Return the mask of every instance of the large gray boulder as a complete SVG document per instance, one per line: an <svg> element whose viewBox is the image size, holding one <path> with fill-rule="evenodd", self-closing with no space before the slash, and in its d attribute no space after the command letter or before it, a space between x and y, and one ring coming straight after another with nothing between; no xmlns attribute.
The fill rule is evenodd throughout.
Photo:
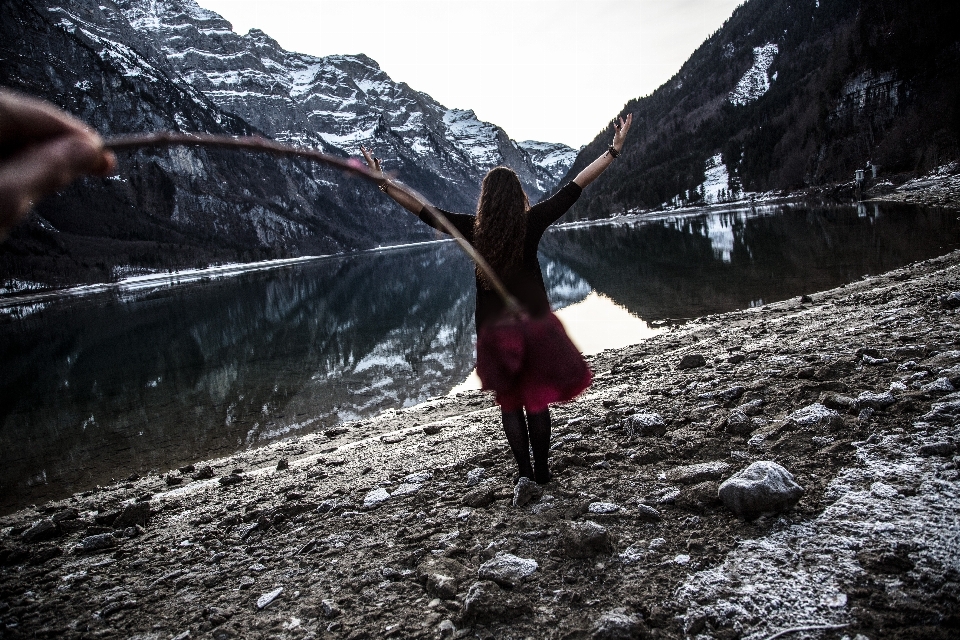
<svg viewBox="0 0 960 640"><path fill-rule="evenodd" d="M719 498L727 508L737 515L749 520L765 513L774 513L788 510L804 495L804 489L796 482L792 474L779 464L771 461L756 461L721 484L718 491Z"/></svg>

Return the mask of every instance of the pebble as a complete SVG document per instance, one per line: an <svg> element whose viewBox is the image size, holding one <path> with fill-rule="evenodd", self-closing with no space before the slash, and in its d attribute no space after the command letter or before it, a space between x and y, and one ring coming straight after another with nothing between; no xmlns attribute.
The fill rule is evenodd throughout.
<svg viewBox="0 0 960 640"><path fill-rule="evenodd" d="M709 480L718 480L730 470L730 464L722 461L712 461L710 462L700 463L678 467L671 469L666 472L666 478L671 481L688 484L691 483L697 483Z"/></svg>
<svg viewBox="0 0 960 640"><path fill-rule="evenodd" d="M445 619L438 625L438 633L441 638L452 638L456 632L456 628L453 622L449 619Z"/></svg>
<svg viewBox="0 0 960 640"><path fill-rule="evenodd" d="M690 563L691 557L687 554L679 554L673 559L673 563L682 565Z"/></svg>
<svg viewBox="0 0 960 640"><path fill-rule="evenodd" d="M538 570L539 566L535 560L522 558L505 552L482 564L479 569L478 575L481 580L491 580L501 586L511 588L518 584Z"/></svg>
<svg viewBox="0 0 960 640"><path fill-rule="evenodd" d="M920 391L931 393L951 393L956 390L948 377L940 377L920 387Z"/></svg>
<svg viewBox="0 0 960 640"><path fill-rule="evenodd" d="M480 466L476 468L472 469L467 473L466 480L466 487L472 487L477 485L486 477L486 470Z"/></svg>
<svg viewBox="0 0 960 640"><path fill-rule="evenodd" d="M666 432L666 424L662 416L657 413L636 413L625 418L622 423L623 428L625 428L631 436L663 436Z"/></svg>
<svg viewBox="0 0 960 640"><path fill-rule="evenodd" d="M526 599L518 594L510 594L503 591L496 583L488 581L482 581L472 584L463 600L463 617L465 621L474 621L481 623L494 621L501 622L526 614L530 613L532 609Z"/></svg>
<svg viewBox="0 0 960 640"><path fill-rule="evenodd" d="M116 546L116 539L111 533L103 533L85 537L76 548L77 553L91 553L110 549Z"/></svg>
<svg viewBox="0 0 960 640"><path fill-rule="evenodd" d="M220 477L219 480L220 485L225 486L230 486L238 484L243 481L243 477L236 473L232 473L225 476Z"/></svg>
<svg viewBox="0 0 960 640"><path fill-rule="evenodd" d="M827 407L820 403L815 403L791 413L787 418L788 421L800 426L829 425L842 425L842 419L836 411Z"/></svg>
<svg viewBox="0 0 960 640"><path fill-rule="evenodd" d="M953 394L942 399L941 402L933 403L931 407L931 411L921 417L923 420L935 422L953 422L960 418L960 394ZM957 398L953 398L952 395L957 395Z"/></svg>
<svg viewBox="0 0 960 640"><path fill-rule="evenodd" d="M661 514L654 507L641 503L636 506L637 514L642 522L655 523L662 521Z"/></svg>
<svg viewBox="0 0 960 640"><path fill-rule="evenodd" d="M276 466L276 471L280 471L289 469L289 461L286 459L280 459Z"/></svg>
<svg viewBox="0 0 960 640"><path fill-rule="evenodd" d="M433 480L433 473L429 471L422 471L407 475L403 480L404 483L411 484L421 484Z"/></svg>
<svg viewBox="0 0 960 640"><path fill-rule="evenodd" d="M929 443L921 445L919 451L922 456L949 456L953 454L956 449L954 443L943 441L939 442Z"/></svg>
<svg viewBox="0 0 960 640"><path fill-rule="evenodd" d="M595 640L630 640L636 638L643 637L644 631L641 619L634 615L627 615L623 609L619 608L603 613L594 624L591 637Z"/></svg>
<svg viewBox="0 0 960 640"><path fill-rule="evenodd" d="M341 614L341 611L334 601L329 599L321 599L320 609L321 613L325 618L329 619L337 617Z"/></svg>
<svg viewBox="0 0 960 640"><path fill-rule="evenodd" d="M571 523L563 527L557 543L558 550L570 558L585 558L603 554L609 554L613 552L613 539L606 528L592 521L586 521L581 523L577 522Z"/></svg>
<svg viewBox="0 0 960 640"><path fill-rule="evenodd" d="M489 487L480 487L464 494L462 499L463 505L474 508L484 508L492 504L495 499L495 493L493 489Z"/></svg>
<svg viewBox="0 0 960 640"><path fill-rule="evenodd" d="M399 496L410 495L418 492L422 488L422 484L418 483L407 483L405 482L397 487L390 496Z"/></svg>
<svg viewBox="0 0 960 640"><path fill-rule="evenodd" d="M702 367L706 365L706 360L702 354L686 354L676 366L676 370L683 370Z"/></svg>
<svg viewBox="0 0 960 640"><path fill-rule="evenodd" d="M385 488L378 488L367 493L363 501L363 508L368 509L374 508L387 501L392 496Z"/></svg>
<svg viewBox="0 0 960 640"><path fill-rule="evenodd" d="M51 519L43 519L36 522L21 534L21 539L25 542L29 543L52 539L60 534L60 530L57 524Z"/></svg>
<svg viewBox="0 0 960 640"><path fill-rule="evenodd" d="M744 387L740 386L735 386L728 389L716 393L714 397L724 402L731 402L742 397L745 391Z"/></svg>
<svg viewBox="0 0 960 640"><path fill-rule="evenodd" d="M79 517L79 513L77 509L73 508L66 508L56 513L52 516L52 520L57 523L76 519Z"/></svg>
<svg viewBox="0 0 960 640"><path fill-rule="evenodd" d="M122 529L133 526L146 526L151 513L151 507L149 502L140 502L132 504L126 505L112 524L113 528Z"/></svg>
<svg viewBox="0 0 960 640"><path fill-rule="evenodd" d="M214 473L211 466L205 465L199 468L196 473L192 476L194 480L210 479L214 477Z"/></svg>
<svg viewBox="0 0 960 640"><path fill-rule="evenodd" d="M855 411L858 402L853 398L847 396L834 393L828 393L823 396L822 400L822 404L831 409L832 409L849 413Z"/></svg>
<svg viewBox="0 0 960 640"><path fill-rule="evenodd" d="M747 519L752 519L763 513L785 511L794 505L804 493L803 489L795 480L792 474L779 464L771 461L756 461L721 484L718 491L719 497L726 507L734 513Z"/></svg>
<svg viewBox="0 0 960 640"><path fill-rule="evenodd" d="M960 307L960 292L954 292L950 293L943 298L943 306L944 306L950 309L955 309Z"/></svg>
<svg viewBox="0 0 960 640"><path fill-rule="evenodd" d="M882 410L892 405L897 402L896 398L888 391L881 393L863 392L858 395L856 401L858 409L869 408L876 410Z"/></svg>
<svg viewBox="0 0 960 640"><path fill-rule="evenodd" d="M281 586L271 591L260 596L255 604L259 610L265 609L279 597L283 590Z"/></svg>
<svg viewBox="0 0 960 640"><path fill-rule="evenodd" d="M588 512L594 514L611 514L619 512L622 508L620 506L614 503L606 502L593 502L588 505Z"/></svg>
<svg viewBox="0 0 960 640"><path fill-rule="evenodd" d="M746 435L750 433L754 430L753 424L749 417L740 409L731 411L726 420L726 432L737 435Z"/></svg>
<svg viewBox="0 0 960 640"><path fill-rule="evenodd" d="M522 507L531 502L535 501L541 497L543 493L543 489L534 481L525 477L520 477L514 488L513 507Z"/></svg>
<svg viewBox="0 0 960 640"><path fill-rule="evenodd" d="M458 589L458 585L455 578L447 575L439 574L431 574L427 577L426 588L427 593L443 600L448 600L452 599L456 596Z"/></svg>
<svg viewBox="0 0 960 640"><path fill-rule="evenodd" d="M753 416L758 415L763 412L763 407L764 401L761 399L756 399L739 405L738 409L748 416Z"/></svg>

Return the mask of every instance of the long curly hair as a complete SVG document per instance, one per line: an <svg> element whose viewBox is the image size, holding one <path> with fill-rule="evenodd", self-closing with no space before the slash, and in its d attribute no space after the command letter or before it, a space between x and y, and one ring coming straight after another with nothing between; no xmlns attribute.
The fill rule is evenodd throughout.
<svg viewBox="0 0 960 640"><path fill-rule="evenodd" d="M509 276L521 266L523 258L523 242L526 230L529 201L515 172L507 167L498 166L488 172L483 181L474 224L474 246L501 278ZM492 288L482 271L477 268L477 276L485 289Z"/></svg>

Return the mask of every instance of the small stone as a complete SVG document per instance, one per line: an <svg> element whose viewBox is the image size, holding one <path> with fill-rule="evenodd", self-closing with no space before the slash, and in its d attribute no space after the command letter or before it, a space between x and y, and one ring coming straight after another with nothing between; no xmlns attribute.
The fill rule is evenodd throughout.
<svg viewBox="0 0 960 640"><path fill-rule="evenodd" d="M531 502L537 500L542 496L543 490L535 481L525 477L520 477L514 488L513 507L522 507Z"/></svg>
<svg viewBox="0 0 960 640"><path fill-rule="evenodd" d="M736 435L746 435L752 432L754 428L752 420L740 409L731 411L726 420L726 432Z"/></svg>
<svg viewBox="0 0 960 640"><path fill-rule="evenodd" d="M714 504L718 501L718 494L719 484L715 481L705 481L683 488L680 492L675 501L678 506L693 508L700 508Z"/></svg>
<svg viewBox="0 0 960 640"><path fill-rule="evenodd" d="M614 609L601 615L594 625L591 637L595 640L630 640L644 636L643 621L635 615L627 615L623 609Z"/></svg>
<svg viewBox="0 0 960 640"><path fill-rule="evenodd" d="M862 354L862 363L873 366L877 366L888 363L890 359L883 357L874 357L867 354Z"/></svg>
<svg viewBox="0 0 960 640"><path fill-rule="evenodd" d="M813 299L808 295L805 294L800 297L800 303L803 304L809 304L813 302Z"/></svg>
<svg viewBox="0 0 960 640"><path fill-rule="evenodd" d="M687 484L692 483L697 483L709 480L718 480L730 470L730 464L722 461L707 462L676 467L667 471L666 476L669 481Z"/></svg>
<svg viewBox="0 0 960 640"><path fill-rule="evenodd" d="M341 615L341 611L334 601L329 599L322 599L320 606L320 612L325 618L330 619L337 617Z"/></svg>
<svg viewBox="0 0 960 640"><path fill-rule="evenodd" d="M241 590L249 589L251 587L255 584L255 579L249 576L242 576L239 580L238 588Z"/></svg>
<svg viewBox="0 0 960 640"><path fill-rule="evenodd" d="M259 610L263 610L275 601L279 597L283 590L282 586L260 596L257 600L256 605Z"/></svg>
<svg viewBox="0 0 960 640"><path fill-rule="evenodd" d="M232 473L228 475L219 478L219 484L222 486L230 486L238 484L243 482L243 477L236 473Z"/></svg>
<svg viewBox="0 0 960 640"><path fill-rule="evenodd" d="M715 397L723 402L731 402L742 397L745 391L744 387L740 386L735 386L715 394Z"/></svg>
<svg viewBox="0 0 960 640"><path fill-rule="evenodd" d="M820 403L815 403L795 411L787 417L787 421L802 427L807 427L819 425L826 425L837 426L842 425L842 419L836 411L828 408Z"/></svg>
<svg viewBox="0 0 960 640"><path fill-rule="evenodd" d="M829 393L824 395L821 401L823 405L831 409L848 413L856 411L857 401L850 397L833 393Z"/></svg>
<svg viewBox="0 0 960 640"><path fill-rule="evenodd" d="M609 554L613 552L613 542L610 534L606 528L592 521L587 521L580 523L575 522L565 526L561 531L557 544L558 549L568 558L586 558L603 554Z"/></svg>
<svg viewBox="0 0 960 640"><path fill-rule="evenodd" d="M479 569L478 575L481 580L491 580L504 587L511 588L517 585L538 570L539 566L535 560L522 558L511 554L504 553L482 564Z"/></svg>
<svg viewBox="0 0 960 640"><path fill-rule="evenodd" d="M435 573L431 574L427 577L426 588L427 593L443 600L448 600L452 599L456 596L458 589L457 581L454 577Z"/></svg>
<svg viewBox="0 0 960 640"><path fill-rule="evenodd" d="M117 545L116 539L111 533L103 533L85 537L76 548L76 553L92 553L111 549Z"/></svg>
<svg viewBox="0 0 960 640"><path fill-rule="evenodd" d="M485 469L481 467L471 469L467 474L466 487L472 487L478 485L485 477L486 473Z"/></svg>
<svg viewBox="0 0 960 640"><path fill-rule="evenodd" d="M644 522L652 523L656 523L662 520L661 514L654 507L641 503L637 505L636 510L640 520Z"/></svg>
<svg viewBox="0 0 960 640"><path fill-rule="evenodd" d="M164 479L165 484L170 487L177 486L183 483L183 478L179 476L175 476L171 474L167 474Z"/></svg>
<svg viewBox="0 0 960 640"><path fill-rule="evenodd" d="M209 465L201 466L193 476L193 480L197 480L210 479L214 477L214 473L212 469Z"/></svg>
<svg viewBox="0 0 960 640"><path fill-rule="evenodd" d="M496 621L497 623L531 613L531 606L522 595L504 592L496 583L489 581L482 581L472 584L463 600L463 617L465 621L481 623Z"/></svg>
<svg viewBox="0 0 960 640"><path fill-rule="evenodd" d="M385 488L378 488L367 493L363 501L363 508L367 509L371 509L376 507L390 499L391 495Z"/></svg>
<svg viewBox="0 0 960 640"><path fill-rule="evenodd" d="M956 446L952 442L941 441L941 442L930 443L922 445L919 450L920 454L924 456L950 456L956 451Z"/></svg>
<svg viewBox="0 0 960 640"><path fill-rule="evenodd" d="M687 554L679 554L674 558L673 563L681 565L690 563L691 557Z"/></svg>
<svg viewBox="0 0 960 640"><path fill-rule="evenodd" d="M57 523L66 521L75 520L79 517L79 513L77 509L73 508L66 508L56 513L52 516L52 520Z"/></svg>
<svg viewBox="0 0 960 640"><path fill-rule="evenodd" d="M955 309L960 307L960 292L955 292L950 293L943 298L943 306L950 309Z"/></svg>
<svg viewBox="0 0 960 640"><path fill-rule="evenodd" d="M60 533L60 527L51 519L43 519L36 522L21 534L21 539L25 542L30 543L48 540L57 537Z"/></svg>
<svg viewBox="0 0 960 640"><path fill-rule="evenodd" d="M281 471L289 469L289 461L286 459L281 459L277 462L276 469L277 471Z"/></svg>
<svg viewBox="0 0 960 640"><path fill-rule="evenodd" d="M666 434L666 424L662 416L657 413L635 413L625 418L621 423L623 428L626 429L630 436L642 436L646 437L651 436L658 437Z"/></svg>
<svg viewBox="0 0 960 640"><path fill-rule="evenodd" d="M440 638L452 638L456 632L456 628L453 622L449 619L445 619L438 625L438 631Z"/></svg>
<svg viewBox="0 0 960 640"><path fill-rule="evenodd" d="M123 529L134 526L146 526L151 514L151 507L149 502L139 502L126 505L113 523L113 527L119 529Z"/></svg>
<svg viewBox="0 0 960 640"><path fill-rule="evenodd" d="M706 360L702 354L686 354L676 366L677 370L683 370L702 367L706 365Z"/></svg>
<svg viewBox="0 0 960 640"><path fill-rule="evenodd" d="M740 405L738 409L748 416L756 416L763 412L763 400L758 398Z"/></svg>
<svg viewBox="0 0 960 640"><path fill-rule="evenodd" d="M591 502L588 507L588 512L594 514L611 514L619 512L621 510L620 506L614 503L606 502Z"/></svg>
<svg viewBox="0 0 960 640"><path fill-rule="evenodd" d="M727 363L734 364L740 364L746 360L745 354L735 354L727 358Z"/></svg>
<svg viewBox="0 0 960 640"><path fill-rule="evenodd" d="M923 420L933 422L956 422L960 417L960 397L947 396L949 397L943 398L941 402L933 403L931 407L931 411L921 417Z"/></svg>
<svg viewBox="0 0 960 640"><path fill-rule="evenodd" d="M857 418L859 423L864 424L868 423L873 416L875 412L874 408L866 407L860 411Z"/></svg>
<svg viewBox="0 0 960 640"><path fill-rule="evenodd" d="M433 473L429 471L422 471L407 475L403 480L404 483L413 484L422 484L432 480L433 478Z"/></svg>
<svg viewBox="0 0 960 640"><path fill-rule="evenodd" d="M753 463L721 484L718 491L719 497L726 507L734 513L747 519L752 519L763 513L785 511L794 505L804 493L803 488L797 484L792 474L780 465L771 461L759 461Z"/></svg>
<svg viewBox="0 0 960 640"><path fill-rule="evenodd" d="M462 499L463 504L469 507L476 508L484 508L492 504L495 499L495 493L493 489L488 487L479 487L465 494Z"/></svg>
<svg viewBox="0 0 960 640"><path fill-rule="evenodd" d="M868 407L875 410L882 410L896 403L897 399L888 391L881 393L863 392L856 398L857 408L862 409Z"/></svg>
<svg viewBox="0 0 960 640"><path fill-rule="evenodd" d="M938 377L937 379L920 387L920 391L928 393L951 393L956 390L948 377Z"/></svg>
<svg viewBox="0 0 960 640"><path fill-rule="evenodd" d="M411 495L418 492L422 488L422 484L418 483L407 483L405 482L397 487L390 495L393 496L400 496Z"/></svg>

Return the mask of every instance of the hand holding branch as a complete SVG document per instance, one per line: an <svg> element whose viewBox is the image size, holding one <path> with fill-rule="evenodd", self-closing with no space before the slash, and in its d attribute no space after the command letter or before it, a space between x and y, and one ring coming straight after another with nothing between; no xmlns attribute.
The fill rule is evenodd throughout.
<svg viewBox="0 0 960 640"><path fill-rule="evenodd" d="M381 160L374 155L371 149L361 144L360 151L371 172L383 179L380 185L380 189L392 199L412 213L418 214L425 205L430 205L425 200L419 197L409 189L401 188L396 185L383 173Z"/></svg>
<svg viewBox="0 0 960 640"><path fill-rule="evenodd" d="M5 89L0 89L0 239L6 236L12 227L25 217L32 205L41 198L62 188L81 175L107 176L113 172L116 162L113 153L104 149L103 141L97 133L78 120L49 103Z"/></svg>

